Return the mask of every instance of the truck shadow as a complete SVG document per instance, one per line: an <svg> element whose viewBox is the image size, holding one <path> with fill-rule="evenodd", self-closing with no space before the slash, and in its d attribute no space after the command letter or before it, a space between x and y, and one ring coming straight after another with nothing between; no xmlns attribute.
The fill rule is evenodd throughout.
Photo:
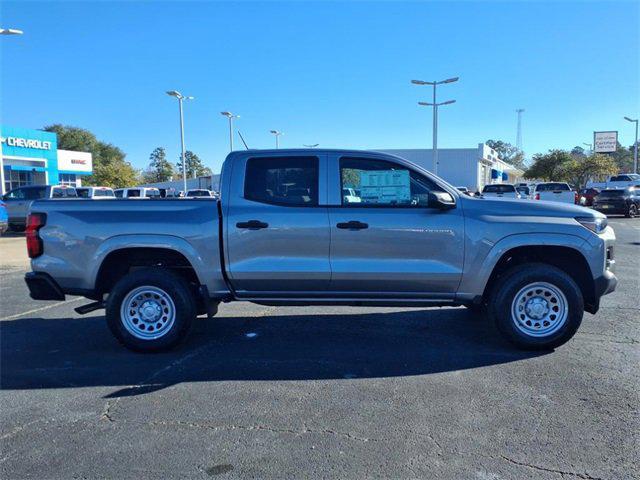
<svg viewBox="0 0 640 480"><path fill-rule="evenodd" d="M132 353L117 344L108 330L103 317L53 319L25 318L0 323L0 389L41 389L100 386L134 386L114 391L108 397L139 395L182 382L206 382L228 380L303 380L369 378L421 375L475 368L523 360L542 353L517 351L502 340L488 323L463 308L427 311L418 309L387 313L363 313L308 315L276 315L260 317L217 317L212 320L199 319L189 340L172 352L150 355Z"/></svg>

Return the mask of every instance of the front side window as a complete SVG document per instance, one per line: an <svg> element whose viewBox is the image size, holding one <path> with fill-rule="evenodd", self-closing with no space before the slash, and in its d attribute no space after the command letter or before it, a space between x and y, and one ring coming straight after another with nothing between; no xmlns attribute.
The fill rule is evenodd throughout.
<svg viewBox="0 0 640 480"><path fill-rule="evenodd" d="M160 197L160 193L159 190L147 190L145 193L145 197L149 198L153 198Z"/></svg>
<svg viewBox="0 0 640 480"><path fill-rule="evenodd" d="M246 168L244 191L244 198L258 202L291 206L318 206L319 161L317 157L274 157L272 158L252 158L247 161Z"/></svg>
<svg viewBox="0 0 640 480"><path fill-rule="evenodd" d="M442 191L437 185L427 178L399 164L383 160L361 158L343 157L340 161L340 169L342 198L341 202L343 206L359 206L424 207L428 205L428 196L430 191Z"/></svg>

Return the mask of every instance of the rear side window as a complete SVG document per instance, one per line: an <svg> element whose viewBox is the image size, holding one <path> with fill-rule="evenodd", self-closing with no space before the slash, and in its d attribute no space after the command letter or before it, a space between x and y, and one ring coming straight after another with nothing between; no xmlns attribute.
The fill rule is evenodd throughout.
<svg viewBox="0 0 640 480"><path fill-rule="evenodd" d="M26 193L24 189L17 189L12 191L7 194L7 199L24 199L26 195Z"/></svg>
<svg viewBox="0 0 640 480"><path fill-rule="evenodd" d="M512 193L516 191L514 186L512 185L497 184L495 185L488 185L484 187L483 192L484 193Z"/></svg>
<svg viewBox="0 0 640 480"><path fill-rule="evenodd" d="M45 198L46 194L46 187L36 187L34 188L29 188L24 190L24 198L31 200L33 200Z"/></svg>
<svg viewBox="0 0 640 480"><path fill-rule="evenodd" d="M246 168L244 190L244 198L258 202L291 206L318 206L318 198L319 161L317 157L273 157L269 158L252 158L247 161Z"/></svg>
<svg viewBox="0 0 640 480"><path fill-rule="evenodd" d="M612 177L610 181L629 181L631 180L630 176L626 175L620 175Z"/></svg>
<svg viewBox="0 0 640 480"><path fill-rule="evenodd" d="M94 197L113 197L114 193L109 189L98 189L94 190Z"/></svg>
<svg viewBox="0 0 640 480"><path fill-rule="evenodd" d="M121 190L116 190L114 193L115 197L118 198L123 198L123 191Z"/></svg>
<svg viewBox="0 0 640 480"><path fill-rule="evenodd" d="M89 198L89 189L83 188L78 188L76 190L78 197L83 198Z"/></svg>
<svg viewBox="0 0 640 480"><path fill-rule="evenodd" d="M159 190L147 190L145 193L145 197L150 198L160 197L160 193Z"/></svg>
<svg viewBox="0 0 640 480"><path fill-rule="evenodd" d="M568 184L564 183L547 183L543 184L539 184L535 187L537 192L546 191L569 191L571 190Z"/></svg>
<svg viewBox="0 0 640 480"><path fill-rule="evenodd" d="M128 189L127 197L140 197L140 190L134 189L130 189L129 191Z"/></svg>

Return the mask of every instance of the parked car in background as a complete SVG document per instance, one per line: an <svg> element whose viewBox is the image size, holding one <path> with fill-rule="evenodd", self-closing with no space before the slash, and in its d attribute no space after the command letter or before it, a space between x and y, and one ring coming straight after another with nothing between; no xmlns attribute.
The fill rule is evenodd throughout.
<svg viewBox="0 0 640 480"><path fill-rule="evenodd" d="M469 196L472 196L472 194L468 188L464 186L457 186L456 189L461 192Z"/></svg>
<svg viewBox="0 0 640 480"><path fill-rule="evenodd" d="M587 182L586 187L596 188L601 190L606 189L622 189L630 187L640 186L640 174L634 173L624 173L611 176L606 182Z"/></svg>
<svg viewBox="0 0 640 480"><path fill-rule="evenodd" d="M115 196L113 189L108 187L100 187L92 186L90 187L76 187L76 191L79 198L99 199L100 198L114 198Z"/></svg>
<svg viewBox="0 0 640 480"><path fill-rule="evenodd" d="M106 323L119 342L136 351L162 351L177 345L190 331L197 314L215 315L219 302L248 301L263 305L440 306L462 305L487 314L506 338L521 348L550 349L569 341L580 325L584 311L596 313L602 296L615 289L614 233L603 214L583 207L547 202L529 202L468 197L421 167L393 155L358 150L294 150L232 151L222 165L222 200L133 202L84 202L45 201L34 204L30 215L27 245L33 271L25 275L32 299L63 300L66 294L86 296L95 302L75 309L81 314L106 307ZM345 200L341 187L345 179L354 182L362 202L354 203Z"/></svg>
<svg viewBox="0 0 640 480"><path fill-rule="evenodd" d="M158 188L150 187L134 187L132 188L127 188L117 189L113 192L116 198L160 198L160 192Z"/></svg>
<svg viewBox="0 0 640 480"><path fill-rule="evenodd" d="M597 189L592 187L590 188L583 188L578 191L578 204L582 206L592 206L594 199L601 191Z"/></svg>
<svg viewBox="0 0 640 480"><path fill-rule="evenodd" d="M358 194L354 188L342 188L342 193L343 201L346 203L361 203L362 201L361 197Z"/></svg>
<svg viewBox="0 0 640 480"><path fill-rule="evenodd" d="M545 182L545 183L537 183L534 191L534 199L536 200L551 201L565 203L578 204L577 193L572 190L568 183L562 182Z"/></svg>
<svg viewBox="0 0 640 480"><path fill-rule="evenodd" d="M185 196L185 197L189 198L204 197L214 197L213 192L207 189L191 189L193 190L188 190Z"/></svg>
<svg viewBox="0 0 640 480"><path fill-rule="evenodd" d="M6 204L2 201L0 201L0 235L4 234L8 229L8 213L6 208Z"/></svg>
<svg viewBox="0 0 640 480"><path fill-rule="evenodd" d="M526 185L517 185L515 188L521 199L531 199L532 197L532 188Z"/></svg>
<svg viewBox="0 0 640 480"><path fill-rule="evenodd" d="M8 219L9 229L16 231L21 231L25 229L27 220L27 215L33 201L40 199L55 198L59 199L64 198L77 198L77 193L74 187L59 185L31 185L14 189L10 191L2 197L2 201L5 202L8 215Z"/></svg>
<svg viewBox="0 0 640 480"><path fill-rule="evenodd" d="M606 214L621 214L630 218L637 217L640 211L640 187L630 187L632 188L618 189L602 190L593 203L593 208L596 210Z"/></svg>
<svg viewBox="0 0 640 480"><path fill-rule="evenodd" d="M482 197L508 198L513 198L517 199L521 197L516 190L515 186L512 184L493 184L489 185L485 185L482 191Z"/></svg>
<svg viewBox="0 0 640 480"><path fill-rule="evenodd" d="M160 196L162 198L172 198L177 197L179 196L179 192L174 188L159 188Z"/></svg>

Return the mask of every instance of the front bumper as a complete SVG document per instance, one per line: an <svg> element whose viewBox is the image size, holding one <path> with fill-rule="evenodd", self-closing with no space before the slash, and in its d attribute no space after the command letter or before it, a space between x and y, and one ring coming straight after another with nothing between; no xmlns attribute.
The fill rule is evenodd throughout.
<svg viewBox="0 0 640 480"><path fill-rule="evenodd" d="M25 276L25 281L29 290L31 298L37 300L65 300L65 295L60 287L52 277L46 273L42 272L28 272Z"/></svg>

